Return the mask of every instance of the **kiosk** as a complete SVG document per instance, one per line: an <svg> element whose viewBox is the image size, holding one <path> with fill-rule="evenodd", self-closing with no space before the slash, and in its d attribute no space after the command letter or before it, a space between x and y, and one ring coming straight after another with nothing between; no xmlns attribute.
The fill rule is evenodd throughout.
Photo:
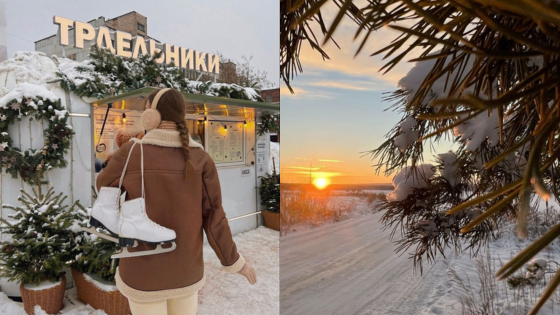
<svg viewBox="0 0 560 315"><path fill-rule="evenodd" d="M103 162L111 152L117 149L115 138L117 130L140 129L140 117L144 109L145 98L155 89L148 87L101 99L87 99L62 89L59 84L47 80L56 78L57 64L43 53L31 52L18 52L14 58L0 65L0 99L23 82L45 86L57 97L69 113L69 123L75 132L68 153L64 156L68 167L51 169L44 174L48 186L67 195L69 204L78 199L83 206L90 207L93 203L93 188L96 176L96 160ZM280 111L280 106L276 104L218 97L191 93L183 93L187 108L188 127L193 138L201 143L214 160L218 169L223 197L223 204L233 234L256 228L261 224L258 194L259 177L269 172L269 134L258 136L256 132L260 115L265 112L274 113ZM14 146L23 150L40 148L44 145L43 132L47 122L25 118L9 126L9 130ZM31 187L20 178L15 179L3 171L0 176L0 204L17 204L21 188L30 191ZM7 282L5 278L0 278L0 290L9 296L19 296L19 284ZM0 217L7 219L14 212L8 209L0 209ZM0 235L4 239L10 235Z"/></svg>

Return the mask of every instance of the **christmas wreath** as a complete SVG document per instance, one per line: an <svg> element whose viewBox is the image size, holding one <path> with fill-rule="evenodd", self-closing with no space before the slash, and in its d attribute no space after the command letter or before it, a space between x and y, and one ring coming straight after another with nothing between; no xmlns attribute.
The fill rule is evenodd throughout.
<svg viewBox="0 0 560 315"><path fill-rule="evenodd" d="M37 96L23 99L15 98L4 104L0 104L0 166L14 178L20 177L29 184L38 184L41 180L41 175L44 170L59 167L65 167L67 163L64 156L70 145L71 138L74 133L71 126L66 124L69 114L60 101ZM41 149L27 149L23 151L19 148L13 146L13 141L8 132L9 126L17 120L20 121L25 116L31 120L48 120L48 127L44 131L45 144Z"/></svg>

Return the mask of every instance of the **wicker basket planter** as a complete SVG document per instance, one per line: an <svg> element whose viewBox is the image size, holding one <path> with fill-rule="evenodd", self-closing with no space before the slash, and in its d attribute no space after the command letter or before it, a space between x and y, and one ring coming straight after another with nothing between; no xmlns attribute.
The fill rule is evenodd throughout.
<svg viewBox="0 0 560 315"><path fill-rule="evenodd" d="M280 231L280 213L278 212L273 212L265 210L263 210L262 213L264 218L265 224L266 227L277 231Z"/></svg>
<svg viewBox="0 0 560 315"><path fill-rule="evenodd" d="M20 293L23 301L24 309L28 315L35 315L34 311L35 305L39 305L47 314L58 314L63 307L64 297L66 286L66 277L61 274L61 282L54 287L41 290L34 290L26 289L22 283L20 286Z"/></svg>
<svg viewBox="0 0 560 315"><path fill-rule="evenodd" d="M77 290L79 300L90 305L95 309L103 310L108 315L127 315L131 314L127 298L122 295L119 291L104 291L86 279L82 273L76 269L72 268L72 273Z"/></svg>

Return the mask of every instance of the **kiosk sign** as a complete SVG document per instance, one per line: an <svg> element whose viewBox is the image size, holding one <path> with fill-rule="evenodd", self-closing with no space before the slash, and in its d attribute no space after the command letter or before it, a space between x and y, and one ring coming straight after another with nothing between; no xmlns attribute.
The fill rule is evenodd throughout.
<svg viewBox="0 0 560 315"><path fill-rule="evenodd" d="M156 47L156 41L152 39L145 39L141 36L133 36L129 33L121 31L112 31L108 28L103 26L95 28L90 24L69 19L58 16L54 16L53 23L59 26L60 40L59 44L65 46L72 44L76 48L84 49L84 41L94 41L98 47L103 47L107 49L112 53L123 57L137 59L140 54L149 54L153 56L162 50ZM160 58L156 59L157 63L173 64L178 67L185 69L219 74L219 56L212 54L184 48L176 45L172 45L165 43L163 46L163 53ZM70 44L69 39L70 27L74 32L74 42ZM111 33L114 33L114 45L112 41Z"/></svg>

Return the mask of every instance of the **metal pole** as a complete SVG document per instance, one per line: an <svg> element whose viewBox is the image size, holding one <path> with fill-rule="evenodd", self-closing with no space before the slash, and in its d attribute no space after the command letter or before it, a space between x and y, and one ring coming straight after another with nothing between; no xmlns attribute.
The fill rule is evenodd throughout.
<svg viewBox="0 0 560 315"><path fill-rule="evenodd" d="M97 151L99 143L100 143L101 137L104 131L104 129L109 112L112 107L112 103L108 103L107 105L107 109L103 124L101 129L99 138L97 143L95 147L95 151L94 156L96 156Z"/></svg>
<svg viewBox="0 0 560 315"><path fill-rule="evenodd" d="M243 215L228 219L228 221L232 221L240 219L247 217L254 216L252 215L257 215L261 213L261 211L256 211L258 212L255 212Z"/></svg>

